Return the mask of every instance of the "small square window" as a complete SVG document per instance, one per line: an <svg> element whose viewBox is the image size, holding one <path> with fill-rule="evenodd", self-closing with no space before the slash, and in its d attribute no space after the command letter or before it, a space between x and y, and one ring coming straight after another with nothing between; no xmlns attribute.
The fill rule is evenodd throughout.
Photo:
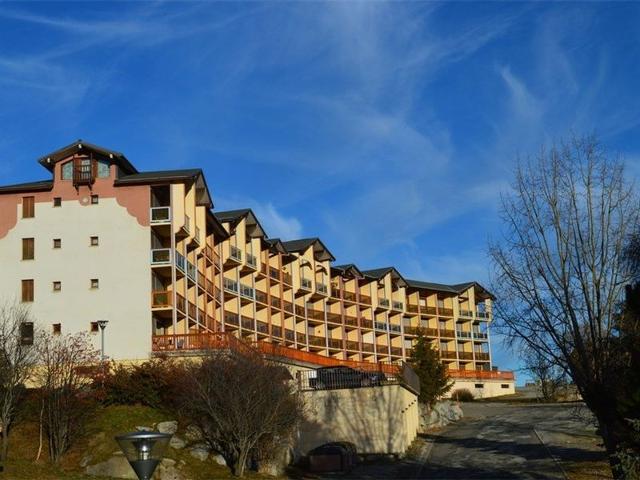
<svg viewBox="0 0 640 480"><path fill-rule="evenodd" d="M98 322L90 322L90 332L92 333L96 333L99 331L99 327Z"/></svg>
<svg viewBox="0 0 640 480"><path fill-rule="evenodd" d="M52 330L54 335L60 335L61 333L61 324L59 323L57 323L52 325Z"/></svg>
<svg viewBox="0 0 640 480"><path fill-rule="evenodd" d="M479 389L483 389L484 388L484 384L480 384L476 383L475 386L475 388Z"/></svg>
<svg viewBox="0 0 640 480"><path fill-rule="evenodd" d="M53 247L54 249L58 249L61 248L61 239L57 238L59 239L53 239Z"/></svg>
<svg viewBox="0 0 640 480"><path fill-rule="evenodd" d="M91 204L98 204L99 202L99 196L95 194L93 195L91 195Z"/></svg>
<svg viewBox="0 0 640 480"><path fill-rule="evenodd" d="M59 281L54 281L53 284L53 290L56 291L61 291L61 282Z"/></svg>
<svg viewBox="0 0 640 480"><path fill-rule="evenodd" d="M501 384L501 388L503 389L507 389L511 386L508 384Z"/></svg>
<svg viewBox="0 0 640 480"><path fill-rule="evenodd" d="M62 200L61 197L54 197L53 200L53 206L56 207L61 207Z"/></svg>
<svg viewBox="0 0 640 480"><path fill-rule="evenodd" d="M99 280L97 279L91 279L90 283L91 287L91 289L98 289L99 287Z"/></svg>
<svg viewBox="0 0 640 480"><path fill-rule="evenodd" d="M90 246L98 246L99 244L99 237L97 236L91 236L90 239Z"/></svg>

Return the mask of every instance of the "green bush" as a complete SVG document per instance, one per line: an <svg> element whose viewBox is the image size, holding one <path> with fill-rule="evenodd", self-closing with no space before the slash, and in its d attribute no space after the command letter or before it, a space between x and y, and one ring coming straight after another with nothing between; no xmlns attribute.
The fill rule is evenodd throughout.
<svg viewBox="0 0 640 480"><path fill-rule="evenodd" d="M174 362L164 359L153 359L137 365L112 364L100 377L95 379L102 403L106 405L142 405L157 408L168 405L171 400L175 379L179 376L178 371L181 367Z"/></svg>
<svg viewBox="0 0 640 480"><path fill-rule="evenodd" d="M467 389L462 388L464 389L458 389L453 392L451 396L452 399L457 401L466 402L470 402L474 400L474 395Z"/></svg>

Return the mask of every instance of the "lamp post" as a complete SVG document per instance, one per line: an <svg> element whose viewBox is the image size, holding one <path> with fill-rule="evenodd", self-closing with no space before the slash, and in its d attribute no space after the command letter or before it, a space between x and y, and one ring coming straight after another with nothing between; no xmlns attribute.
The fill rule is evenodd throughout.
<svg viewBox="0 0 640 480"><path fill-rule="evenodd" d="M141 480L150 480L157 466L162 459L162 455L172 436L173 435L157 432L142 431L144 432L134 432L114 437L137 476Z"/></svg>
<svg viewBox="0 0 640 480"><path fill-rule="evenodd" d="M104 330L105 330L108 323L108 320L98 320L98 322L97 322L101 332L101 361L105 361L106 357L105 356L105 349L104 334Z"/></svg>

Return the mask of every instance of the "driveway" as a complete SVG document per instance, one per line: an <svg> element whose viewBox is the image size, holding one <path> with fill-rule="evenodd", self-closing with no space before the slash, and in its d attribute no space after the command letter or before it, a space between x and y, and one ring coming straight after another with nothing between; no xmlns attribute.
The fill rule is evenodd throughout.
<svg viewBox="0 0 640 480"><path fill-rule="evenodd" d="M499 403L463 403L465 419L427 438L432 442L426 463L418 469L414 478L481 479L566 479L566 467L577 462L595 462L603 460L605 456L597 438L590 414L583 406L573 404L539 405L519 405Z"/></svg>
<svg viewBox="0 0 640 480"><path fill-rule="evenodd" d="M596 436L589 412L582 406L573 404L537 405L523 405L500 403L476 403L461 404L465 414L462 420L442 430L418 439L413 449L414 456L398 461L383 460L359 465L347 475L324 475L305 477L319 479L388 479L554 479L577 478L603 478L602 471L586 472L582 466L600 463L606 458ZM575 470L576 464L580 466L581 476L566 475L567 470Z"/></svg>

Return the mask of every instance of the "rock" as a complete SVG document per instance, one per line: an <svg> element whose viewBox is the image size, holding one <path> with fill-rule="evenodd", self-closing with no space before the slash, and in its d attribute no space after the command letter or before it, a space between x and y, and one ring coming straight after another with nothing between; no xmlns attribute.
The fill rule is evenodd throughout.
<svg viewBox="0 0 640 480"><path fill-rule="evenodd" d="M137 426L134 428L138 431L152 431L153 429L151 427L141 426Z"/></svg>
<svg viewBox="0 0 640 480"><path fill-rule="evenodd" d="M190 455L197 459L201 461L206 461L209 456L209 449L203 444L198 444L200 445L196 445L189 449L189 451Z"/></svg>
<svg viewBox="0 0 640 480"><path fill-rule="evenodd" d="M216 454L212 456L212 460L218 464L218 465L227 466L227 465L226 461L223 456L219 454Z"/></svg>
<svg viewBox="0 0 640 480"><path fill-rule="evenodd" d="M176 421L164 421L166 422L161 422L157 424L157 430L161 433L175 434L177 432L178 426L178 422Z"/></svg>
<svg viewBox="0 0 640 480"><path fill-rule="evenodd" d="M198 427L194 425L191 425L186 428L185 433L185 439L190 442L197 442L203 440L202 432L201 431Z"/></svg>
<svg viewBox="0 0 640 480"><path fill-rule="evenodd" d="M186 442L174 434L170 440L169 445L172 448L177 449L181 449L185 447L186 446Z"/></svg>
<svg viewBox="0 0 640 480"><path fill-rule="evenodd" d="M450 401L442 401L436 403L432 409L430 409L425 405L419 403L419 433L427 433L430 429L443 427L453 422L457 421L463 417L463 412L459 405Z"/></svg>
<svg viewBox="0 0 640 480"><path fill-rule="evenodd" d="M88 475L92 476L109 477L123 479L137 480L137 477L126 458L123 455L110 457L107 461L92 465L86 467L85 472Z"/></svg>
<svg viewBox="0 0 640 480"><path fill-rule="evenodd" d="M176 463L174 460L165 458L161 462L157 468L153 478L157 480L186 480L186 478L176 467Z"/></svg>

